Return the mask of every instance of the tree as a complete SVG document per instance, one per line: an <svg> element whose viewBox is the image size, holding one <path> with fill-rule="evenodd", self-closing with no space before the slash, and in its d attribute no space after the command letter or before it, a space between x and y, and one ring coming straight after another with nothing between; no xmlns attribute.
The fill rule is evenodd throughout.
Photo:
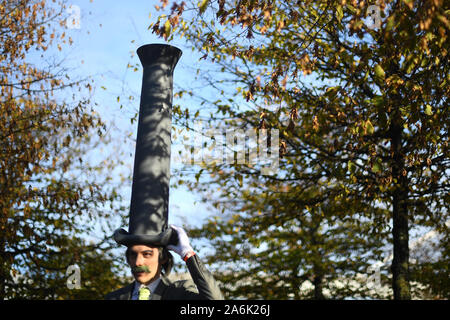
<svg viewBox="0 0 450 320"><path fill-rule="evenodd" d="M210 218L207 224L188 230L193 236L208 239L215 250L208 258L208 263L226 263L226 267L217 270L218 279L225 284L224 291L229 298L270 299L314 299L358 297L369 297L369 288L364 284L356 286L354 281L348 281L366 273L378 247L382 244L378 237L370 237L370 229L367 223L356 224L349 219L345 221L338 219L343 212L350 216L351 204L341 201L339 205L330 206L329 202L317 199L323 197L315 187L302 188L298 182L291 188L283 181L277 183L266 181L267 189L261 186L258 191L245 189L236 200L229 195L226 204L213 203L220 208L226 208L227 215ZM232 184L228 183L223 189L233 189ZM313 202L323 202L319 207ZM256 179L249 178L251 184ZM368 254L370 248L372 255Z"/></svg>
<svg viewBox="0 0 450 320"><path fill-rule="evenodd" d="M413 242L410 246L411 254L411 270L412 274L411 279L417 284L414 289L416 291L427 299L448 299L450 287L449 280L449 246L442 245L449 242L445 237L449 235L442 234L433 230L428 232ZM447 226L450 224L448 221Z"/></svg>
<svg viewBox="0 0 450 320"><path fill-rule="evenodd" d="M152 31L169 40L177 34L181 35L206 58L220 66L219 71L210 83L220 96L227 92L226 85L235 84L240 98L234 95L231 104L220 100L208 102L213 109L211 118L220 113L254 127L276 128L280 130L280 149L283 159L280 164L282 186L298 186L304 193L304 182L318 183L321 178L324 186L318 197L329 202L328 208L339 208L340 198L352 204L347 212L332 211L332 216L342 221L369 221L371 235L392 245L393 259L391 267L393 299L410 299L409 231L418 227L433 228L448 236L448 175L449 171L448 148L448 76L449 72L447 35L449 30L448 7L443 1L379 1L375 4L353 1L204 1L188 5L174 1L169 10L168 1L161 1L168 12L151 25ZM244 175L257 175L261 186L271 185L275 179L261 176L257 167L235 166L239 174L218 176L215 181L224 186L234 179L242 180ZM221 168L210 166L204 169L218 175ZM229 196L245 198L240 192L227 192ZM267 205L268 214L277 217L275 209ZM255 229L264 221L255 219L252 224ZM307 195L293 193L302 201ZM392 238L385 237L385 231L390 229ZM288 216L290 212L284 211L277 216ZM318 208L324 205L319 201L313 207ZM448 247L448 243L442 241L441 246Z"/></svg>
<svg viewBox="0 0 450 320"><path fill-rule="evenodd" d="M111 182L111 177L105 174L114 163L106 162L95 163L86 161L89 151L107 143L106 126L92 107L84 89L91 89L91 83L85 80L72 81L63 61L45 64L48 49L58 47L60 52L63 46L72 42L61 27L65 25L65 3L50 5L43 1L18 0L14 1L0 1L0 41L3 45L0 61L0 83L1 87L0 114L0 260L0 298L38 298L43 299L76 297L81 298L102 298L105 293L121 283L120 279L111 275L118 268L109 255L113 245L105 238L92 243L82 240L93 232L100 221L108 230L108 221L118 209L116 201L120 200L116 189ZM83 283L88 286L79 292L70 291L65 285L67 268L75 262L86 266L82 271ZM35 66L29 56L38 54L42 57L39 64ZM73 93L73 102L61 97L67 93ZM99 275L99 266L102 274L111 276L107 281Z"/></svg>

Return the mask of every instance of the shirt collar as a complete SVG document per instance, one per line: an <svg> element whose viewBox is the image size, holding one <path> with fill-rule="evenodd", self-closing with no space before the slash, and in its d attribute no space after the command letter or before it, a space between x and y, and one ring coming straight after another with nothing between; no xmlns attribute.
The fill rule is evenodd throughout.
<svg viewBox="0 0 450 320"><path fill-rule="evenodd" d="M139 289L143 286L146 286L150 291L152 293L154 292L161 280L161 279L159 276L158 278L149 284L147 285L142 284L136 281L135 282L134 293L137 294L139 293Z"/></svg>

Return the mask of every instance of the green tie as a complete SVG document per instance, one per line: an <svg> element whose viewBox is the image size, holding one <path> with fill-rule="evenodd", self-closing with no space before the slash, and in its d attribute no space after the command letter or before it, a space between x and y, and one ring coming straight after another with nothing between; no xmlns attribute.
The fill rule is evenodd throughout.
<svg viewBox="0 0 450 320"><path fill-rule="evenodd" d="M149 300L150 295L150 291L146 286L142 286L139 290L139 296L138 300Z"/></svg>

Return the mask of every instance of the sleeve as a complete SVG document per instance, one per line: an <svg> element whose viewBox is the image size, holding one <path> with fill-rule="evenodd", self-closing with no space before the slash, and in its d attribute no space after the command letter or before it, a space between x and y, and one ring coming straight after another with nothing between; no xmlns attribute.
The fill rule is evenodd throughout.
<svg viewBox="0 0 450 320"><path fill-rule="evenodd" d="M225 300L216 281L213 276L206 268L196 254L186 260L187 267L194 282L198 290L198 294L204 299L211 300Z"/></svg>

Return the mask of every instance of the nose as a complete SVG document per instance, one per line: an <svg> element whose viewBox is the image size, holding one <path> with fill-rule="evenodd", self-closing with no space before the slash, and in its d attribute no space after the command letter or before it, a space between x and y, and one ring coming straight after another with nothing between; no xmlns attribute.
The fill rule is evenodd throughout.
<svg viewBox="0 0 450 320"><path fill-rule="evenodd" d="M140 254L138 254L136 258L136 266L142 266L143 264L143 260L144 262L143 256Z"/></svg>

